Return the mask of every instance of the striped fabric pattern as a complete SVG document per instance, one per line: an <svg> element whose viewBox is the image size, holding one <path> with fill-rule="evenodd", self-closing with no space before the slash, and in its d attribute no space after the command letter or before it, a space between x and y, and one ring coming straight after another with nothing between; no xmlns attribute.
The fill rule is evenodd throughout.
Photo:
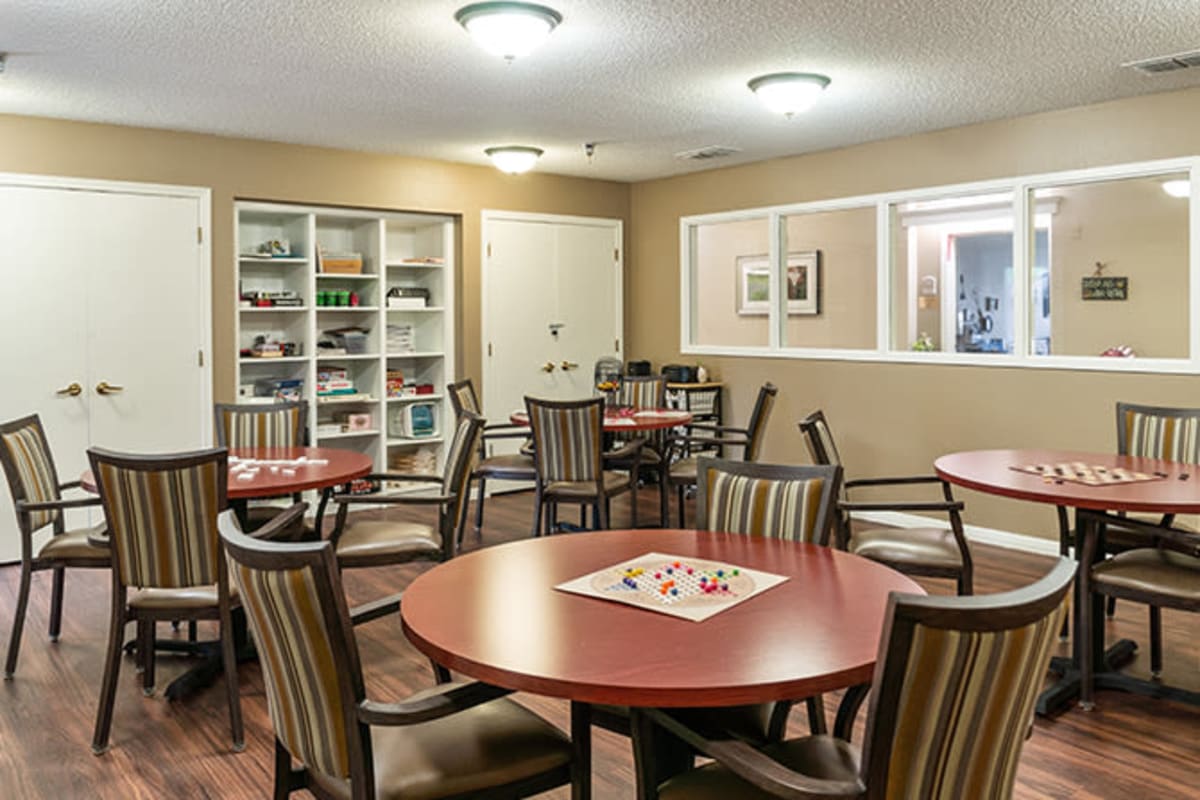
<svg viewBox="0 0 1200 800"><path fill-rule="evenodd" d="M707 497L707 529L711 531L751 534L811 543L816 542L816 523L824 481L820 479L798 480L764 479L730 474L711 468L708 472Z"/></svg>
<svg viewBox="0 0 1200 800"><path fill-rule="evenodd" d="M760 396L761 403L749 427L749 442L745 450L744 461L756 461L760 450L767 423L775 401L775 394L764 392Z"/></svg>
<svg viewBox="0 0 1200 800"><path fill-rule="evenodd" d="M901 690L889 764L886 797L957 799L971 797L1011 797L1022 742L1032 718L1033 709L1067 605L1066 597L1058 609L1037 622L1020 628L991 632L955 631L918 624L914 629Z"/></svg>
<svg viewBox="0 0 1200 800"><path fill-rule="evenodd" d="M451 404L459 411L468 411L476 414L481 413L478 404L473 387L469 382L464 382L460 384L451 384L449 388L452 394L453 403Z"/></svg>
<svg viewBox="0 0 1200 800"><path fill-rule="evenodd" d="M541 479L547 481L595 481L601 471L601 449L602 405L596 404L574 409L555 408L530 403L530 419Z"/></svg>
<svg viewBox="0 0 1200 800"><path fill-rule="evenodd" d="M302 433L300 429L300 413L298 408L272 409L268 407L253 409L223 409L222 414L227 446L233 448L297 447L302 445Z"/></svg>
<svg viewBox="0 0 1200 800"><path fill-rule="evenodd" d="M324 618L313 572L310 568L268 571L252 569L230 560L230 576L237 588L251 627L262 666L269 711L276 735L294 758L327 775L339 778L348 778L350 759L332 640Z"/></svg>
<svg viewBox="0 0 1200 800"><path fill-rule="evenodd" d="M1189 463L1200 463L1200 419L1188 416L1153 415L1127 408L1124 417L1124 422L1128 455Z"/></svg>
<svg viewBox="0 0 1200 800"><path fill-rule="evenodd" d="M815 422L813 427L825 453L825 461L819 460L812 443L808 442L810 454L815 462L831 465L841 465L840 456L833 440L832 435L827 424L822 418Z"/></svg>
<svg viewBox="0 0 1200 800"><path fill-rule="evenodd" d="M46 502L59 499L58 485L43 439L36 425L30 425L1 437L16 469L26 501L34 503ZM57 510L29 512L31 530L36 530L57 520L59 514Z"/></svg>
<svg viewBox="0 0 1200 800"><path fill-rule="evenodd" d="M483 426L473 426L470 420L463 416L458 423L446 457L446 467L442 486L443 494L454 494L456 499L451 509L451 519L457 520L463 503L468 500L468 488L475 462L479 454Z"/></svg>
<svg viewBox="0 0 1200 800"><path fill-rule="evenodd" d="M107 522L124 584L133 587L180 588L215 584L217 580L218 537L216 519L221 507L218 491L218 472L226 469L225 460L177 469L155 470L136 470L105 463L99 463L98 477L105 501Z"/></svg>
<svg viewBox="0 0 1200 800"><path fill-rule="evenodd" d="M649 379L633 379L627 378L620 384L618 403L623 406L646 409L650 409L662 407L664 403L663 397L665 386L665 379L658 377Z"/></svg>

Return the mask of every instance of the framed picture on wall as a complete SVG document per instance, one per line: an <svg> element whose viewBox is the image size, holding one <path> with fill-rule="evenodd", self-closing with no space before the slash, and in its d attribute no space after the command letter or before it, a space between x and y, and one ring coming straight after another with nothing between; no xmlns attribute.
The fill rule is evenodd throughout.
<svg viewBox="0 0 1200 800"><path fill-rule="evenodd" d="M820 313L819 290L820 250L788 253L786 277L784 284L787 298L787 314L792 315L814 315ZM742 316L765 315L769 314L770 296L769 290L770 272L769 258L763 255L737 257L738 293L737 313Z"/></svg>

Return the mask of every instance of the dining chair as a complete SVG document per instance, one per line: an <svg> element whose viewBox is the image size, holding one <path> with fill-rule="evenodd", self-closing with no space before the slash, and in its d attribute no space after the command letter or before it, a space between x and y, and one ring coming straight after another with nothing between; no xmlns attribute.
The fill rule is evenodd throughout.
<svg viewBox="0 0 1200 800"><path fill-rule="evenodd" d="M827 735L815 735L756 748L725 732L700 731L666 710L637 710L633 713L638 754L639 797L665 800L757 800L761 798L896 798L928 800L1011 797L1023 741L1031 734L1034 707L1075 574L1076 562L1061 557L1046 576L1028 587L990 596L930 597L891 593L880 641L862 754L846 741ZM654 785L642 744L650 739L658 725L714 761Z"/></svg>
<svg viewBox="0 0 1200 800"><path fill-rule="evenodd" d="M654 471L659 488L660 504L660 528L669 525L669 469L669 460L663 432L618 432L611 435L615 447L604 454L604 469L629 471L634 469L634 459L637 458L637 469L647 468ZM659 409L665 407L666 376L625 376L616 390L616 404L622 407L637 409ZM641 442L640 448L629 446L635 442Z"/></svg>
<svg viewBox="0 0 1200 800"><path fill-rule="evenodd" d="M844 481L835 531L839 548L884 564L907 575L954 579L959 595L970 595L973 590L973 565L961 518L963 503L955 500L949 483L934 475L857 479ZM949 529L934 526L915 528L884 527L851 532L851 514L855 511L939 512L948 514ZM844 466L823 411L817 410L798 423L815 464ZM850 501L850 490L855 488L916 485L940 484L944 499L935 501Z"/></svg>
<svg viewBox="0 0 1200 800"><path fill-rule="evenodd" d="M576 401L553 401L526 397L525 401L534 441L534 460L537 470L534 529L549 534L557 530L557 506L561 503L593 506L599 529L609 529L609 504L612 497L628 491L632 494L630 527L637 528L636 477L639 462L636 455L641 448L641 442L630 442L632 470L627 475L603 469L603 435L604 397L598 397Z"/></svg>
<svg viewBox="0 0 1200 800"><path fill-rule="evenodd" d="M537 474L532 455L532 445L528 426L506 423L485 423L479 448L480 452L471 477L477 481L477 493L474 522L474 534L481 538L486 492L486 481L491 480L506 480L528 482L536 481ZM476 414L483 414L471 379L467 378L448 385L447 390L456 418L466 411ZM488 443L519 438L524 440L519 452L488 455ZM458 533L458 542L461 546L465 526L461 526Z"/></svg>
<svg viewBox="0 0 1200 800"><path fill-rule="evenodd" d="M766 426L778 392L777 386L769 382L760 387L753 409L745 428L705 423L694 423L688 426L688 435L672 437L671 443L674 450L670 457L672 461L668 473L669 484L676 489L678 498L679 524L681 528L685 526L685 502L687 491L697 486L697 456L690 451L694 448L723 448L729 446L739 447L743 461L752 462L757 460L766 431ZM698 431L705 435L695 435Z"/></svg>
<svg viewBox="0 0 1200 800"><path fill-rule="evenodd" d="M222 513L218 525L230 563L231 578L241 598L262 664L268 709L274 733L274 799L279 800L306 789L318 797L369 800L376 798L514 798L535 795L573 780L584 781L590 777L572 773L572 744L558 729L504 696L508 691L482 683L444 683L389 704L367 698L358 648L340 579L338 559L332 541L289 543L270 541L275 527L304 514L300 503L266 526L263 540L243 534L233 513Z"/></svg>
<svg viewBox="0 0 1200 800"><path fill-rule="evenodd" d="M791 466L753 463L705 457L698 460L697 530L725 532L828 545L842 469L837 466ZM677 711L698 725L734 731L744 740L764 744L782 739L793 701L712 709L689 709ZM592 723L618 734L631 735L629 708L596 704L592 709ZM822 734L827 730L823 699L819 696L805 698L811 731Z"/></svg>
<svg viewBox="0 0 1200 800"><path fill-rule="evenodd" d="M87 451L104 510L113 564L109 638L92 749L97 756L107 751L121 660L122 640L126 622L135 620L144 694L153 695L155 678L154 633L158 621L217 619L220 627L220 643L227 693L234 751L242 751L244 743L231 612L236 599L229 591L226 567L216 527L217 514L226 509L227 451L223 448L164 455L131 455L94 447Z"/></svg>
<svg viewBox="0 0 1200 800"><path fill-rule="evenodd" d="M216 446L232 449L303 447L309 445L308 412L307 400L292 402L278 402L266 404L214 404ZM283 507L275 504L257 503L244 504L243 524L251 531L273 518ZM292 534L301 536L304 520L296 521ZM297 493L292 496L293 502L300 501L301 495Z"/></svg>
<svg viewBox="0 0 1200 800"><path fill-rule="evenodd" d="M484 420L480 415L465 411L459 417L446 455L442 474L375 473L366 478L384 488L390 482L412 482L439 485L438 494L381 491L359 494L336 494L333 498L337 511L330 539L340 569L372 568L420 561L435 562L449 560L456 553L457 531L464 524L473 462L478 455ZM389 509L404 506L436 506L438 517L434 525L414 521L369 515L364 518L351 518L349 513L354 506L383 506ZM354 624L360 624L398 611L400 594L395 594L354 609ZM320 514L316 525L321 528Z"/></svg>
<svg viewBox="0 0 1200 800"><path fill-rule="evenodd" d="M60 636L66 568L106 568L110 566L108 550L90 544L88 536L101 530L95 527L67 530L64 515L67 509L99 506L101 500L95 496L67 499L62 498L62 492L81 486L78 481L60 482L46 435L38 414L0 423L0 461L7 479L17 519L17 528L20 539L20 577L17 592L17 601L4 670L4 680L12 679L16 669L33 574L38 571L53 570L48 638L56 643ZM33 534L51 525L51 537L35 550Z"/></svg>

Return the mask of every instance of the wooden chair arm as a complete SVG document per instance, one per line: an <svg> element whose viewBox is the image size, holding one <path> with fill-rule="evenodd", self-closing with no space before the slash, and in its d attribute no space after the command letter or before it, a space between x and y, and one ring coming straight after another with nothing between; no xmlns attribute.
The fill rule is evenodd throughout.
<svg viewBox="0 0 1200 800"><path fill-rule="evenodd" d="M924 511L961 512L966 507L962 501L894 502L883 501L877 502L864 502L838 501L838 509L846 511Z"/></svg>
<svg viewBox="0 0 1200 800"><path fill-rule="evenodd" d="M627 442L619 448L604 453L604 460L623 460L635 456L640 456L641 451L645 445L645 440L641 439L635 439Z"/></svg>
<svg viewBox="0 0 1200 800"><path fill-rule="evenodd" d="M516 439L528 439L531 435L530 429L526 428L522 430L492 433L486 431L481 437L483 441L492 441Z"/></svg>
<svg viewBox="0 0 1200 800"><path fill-rule="evenodd" d="M94 506L101 504L101 497L93 495L88 497L72 499L63 499L39 502L31 502L23 500L16 502L16 511L19 513L56 510Z"/></svg>
<svg viewBox="0 0 1200 800"><path fill-rule="evenodd" d="M59 484L58 488L61 491L74 488L82 488L82 482L79 480L75 480Z"/></svg>
<svg viewBox="0 0 1200 800"><path fill-rule="evenodd" d="M394 726L411 725L441 718L510 694L512 691L481 682L472 682L454 686L446 691L420 699L389 703L368 700L362 700L357 709L358 719L365 724Z"/></svg>
<svg viewBox="0 0 1200 800"><path fill-rule="evenodd" d="M653 709L639 709L636 713L646 714L653 721L703 754L717 761L740 777L773 796L790 800L852 800L863 796L866 788L862 781L838 781L815 778L793 771L747 743L727 734L718 739L708 738L686 726L664 711Z"/></svg>
<svg viewBox="0 0 1200 800"><path fill-rule="evenodd" d="M308 502L301 501L293 504L273 517L265 524L248 534L251 538L270 541L283 538L284 531L297 521L302 519L308 507Z"/></svg>
<svg viewBox="0 0 1200 800"><path fill-rule="evenodd" d="M364 495L337 495L333 497L334 502L340 505L357 505L376 504L399 505L443 505L456 499L454 494L424 495L366 494Z"/></svg>
<svg viewBox="0 0 1200 800"><path fill-rule="evenodd" d="M748 439L735 439L714 437L672 436L669 440L669 444L673 445L678 444L699 444L720 445L743 446L750 444Z"/></svg>
<svg viewBox="0 0 1200 800"><path fill-rule="evenodd" d="M749 430L745 428L741 428L733 426L721 425L713 423L700 423L692 422L685 425L690 430L699 430L710 431L720 433L730 433L749 437Z"/></svg>
<svg viewBox="0 0 1200 800"><path fill-rule="evenodd" d="M435 483L440 483L444 480L442 476L428 473L373 473L363 478L366 480L389 481L401 481Z"/></svg>
<svg viewBox="0 0 1200 800"><path fill-rule="evenodd" d="M943 483L942 479L934 474L927 476L917 476L885 477L858 479L847 481L843 484L846 489L863 486L906 485L930 483Z"/></svg>

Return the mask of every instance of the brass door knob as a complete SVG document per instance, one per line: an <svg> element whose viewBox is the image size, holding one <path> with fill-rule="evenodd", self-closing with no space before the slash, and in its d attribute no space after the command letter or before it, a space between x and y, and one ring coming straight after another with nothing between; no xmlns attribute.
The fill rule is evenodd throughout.
<svg viewBox="0 0 1200 800"><path fill-rule="evenodd" d="M77 382L73 382L65 387L56 390L56 394L61 395L65 395L73 397L80 395L83 390L81 385Z"/></svg>
<svg viewBox="0 0 1200 800"><path fill-rule="evenodd" d="M555 370L555 363L547 361L541 368L542 371L549 373Z"/></svg>
<svg viewBox="0 0 1200 800"><path fill-rule="evenodd" d="M119 393L123 391L125 387L118 385L110 384L106 381L100 381L95 388L97 393L104 395Z"/></svg>
<svg viewBox="0 0 1200 800"><path fill-rule="evenodd" d="M562 370L567 371L575 369L579 367L578 363L563 360L560 365Z"/></svg>

